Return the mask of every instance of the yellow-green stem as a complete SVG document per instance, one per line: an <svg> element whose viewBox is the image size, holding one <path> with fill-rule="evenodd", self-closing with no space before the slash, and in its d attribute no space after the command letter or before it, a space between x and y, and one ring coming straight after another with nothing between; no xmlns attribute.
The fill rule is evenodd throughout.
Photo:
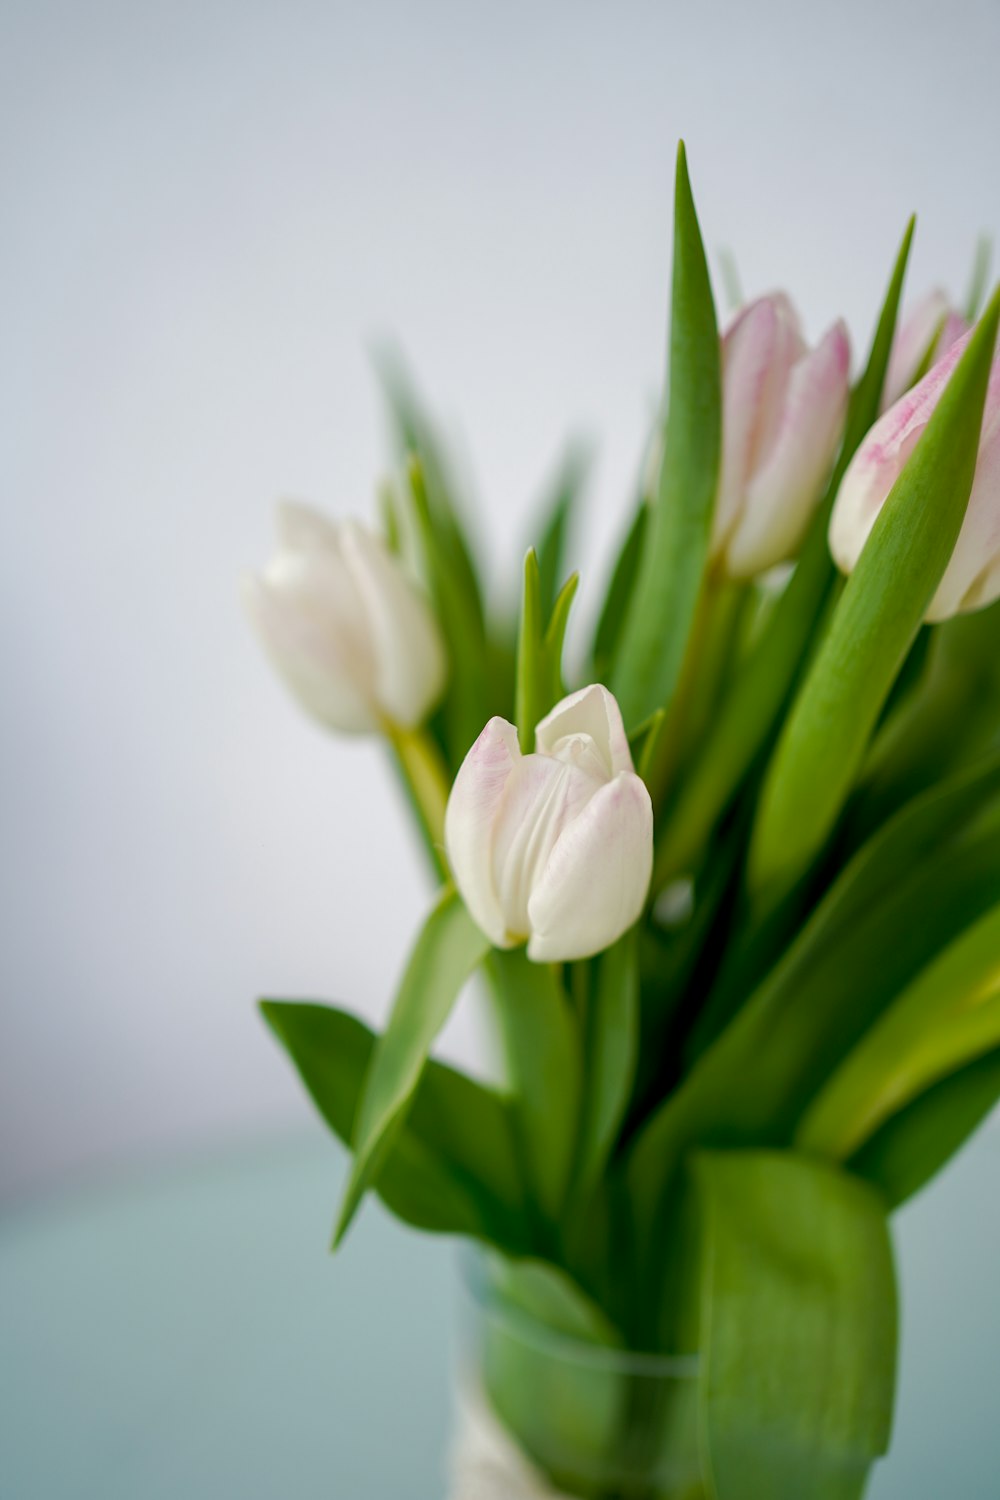
<svg viewBox="0 0 1000 1500"><path fill-rule="evenodd" d="M385 731L426 844L437 871L444 876L448 874L444 845L444 818L450 785L446 766L437 745L425 728L406 729L390 724Z"/></svg>

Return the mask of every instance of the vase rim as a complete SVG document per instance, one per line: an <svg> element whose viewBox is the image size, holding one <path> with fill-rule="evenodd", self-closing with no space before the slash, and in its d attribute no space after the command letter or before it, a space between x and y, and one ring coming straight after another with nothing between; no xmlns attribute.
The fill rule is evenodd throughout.
<svg viewBox="0 0 1000 1500"><path fill-rule="evenodd" d="M481 1316L509 1328L521 1342L565 1362L653 1380L694 1380L699 1374L699 1357L697 1353L671 1354L660 1351L646 1351L589 1342L566 1331L547 1326L525 1309L504 1298L501 1291L491 1290L486 1266L490 1253L488 1247L460 1246L458 1257L460 1282Z"/></svg>

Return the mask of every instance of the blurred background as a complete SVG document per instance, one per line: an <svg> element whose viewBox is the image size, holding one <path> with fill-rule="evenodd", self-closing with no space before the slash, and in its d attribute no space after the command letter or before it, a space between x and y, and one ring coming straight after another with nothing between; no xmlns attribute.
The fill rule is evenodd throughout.
<svg viewBox="0 0 1000 1500"><path fill-rule="evenodd" d="M907 215L920 212L910 295L938 282L963 295L978 233L997 230L998 0L867 5L568 3L328 3L6 3L0 13L0 248L3 730L0 1194L10 1198L203 1143L267 1134L305 1119L309 1105L253 1010L256 995L328 997L380 1018L429 892L394 784L377 745L330 740L297 712L261 658L238 606L239 575L267 558L276 497L304 497L338 514L369 514L388 450L369 351L383 337L399 340L472 477L483 541L511 578L539 494L571 432L596 440L579 626L594 608L608 547L624 516L663 362L674 144L684 134L707 245L732 251L748 295L783 284L799 303L812 336L843 312L861 352ZM477 1027L462 1011L443 1040L446 1052L474 1060Z"/></svg>

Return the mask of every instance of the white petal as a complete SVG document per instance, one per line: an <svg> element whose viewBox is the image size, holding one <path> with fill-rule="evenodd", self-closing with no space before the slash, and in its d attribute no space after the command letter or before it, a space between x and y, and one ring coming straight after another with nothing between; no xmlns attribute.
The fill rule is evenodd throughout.
<svg viewBox="0 0 1000 1500"><path fill-rule="evenodd" d="M316 509L302 502L287 499L279 502L277 509L277 534L280 548L298 552L321 551L339 551L340 527Z"/></svg>
<svg viewBox="0 0 1000 1500"><path fill-rule="evenodd" d="M786 295L777 293L757 299L742 309L724 335L722 343L722 450L719 482L713 519L712 556L720 557L744 507L747 486L761 452L768 447L779 420L792 367L805 348L795 311Z"/></svg>
<svg viewBox="0 0 1000 1500"><path fill-rule="evenodd" d="M911 389L877 421L863 440L848 467L840 486L831 517L829 543L832 556L841 571L850 572L856 563L883 504L927 424L941 394L968 341L966 335Z"/></svg>
<svg viewBox="0 0 1000 1500"><path fill-rule="evenodd" d="M452 787L446 810L444 830L447 855L457 887L473 919L497 947L511 946L493 878L493 846L497 819L510 773L522 759L514 726L497 716L489 721L465 757Z"/></svg>
<svg viewBox="0 0 1000 1500"><path fill-rule="evenodd" d="M600 684L593 684L569 695L553 708L536 726L535 745L539 752L573 760L572 750L560 743L582 736L589 736L609 777L634 768L627 737L617 701L607 688Z"/></svg>
<svg viewBox="0 0 1000 1500"><path fill-rule="evenodd" d="M352 666L352 652L322 606L310 609L310 603L279 577L277 583L266 575L244 579L242 595L246 611L270 660L306 710L329 727L348 733L370 732L378 727L377 711Z"/></svg>
<svg viewBox="0 0 1000 1500"><path fill-rule="evenodd" d="M726 548L726 570L730 577L750 578L793 556L799 547L827 478L842 435L847 406L850 347L846 325L838 321L814 350L805 354L793 368L786 390L780 422L749 483L744 506Z"/></svg>
<svg viewBox="0 0 1000 1500"><path fill-rule="evenodd" d="M918 372L934 348L935 357L939 359L966 329L963 321L952 310L945 292L938 287L922 297L905 318L894 340L888 365L880 411L886 411L911 387Z"/></svg>
<svg viewBox="0 0 1000 1500"><path fill-rule="evenodd" d="M529 902L533 889L563 831L582 813L584 807L607 782L600 770L596 776L586 768L542 754L530 754L516 764L507 783L496 823L493 847L493 881L511 941L523 941L530 935Z"/></svg>
<svg viewBox="0 0 1000 1500"><path fill-rule="evenodd" d="M440 632L429 605L382 543L356 522L346 522L341 530L341 551L363 602L374 662L374 697L385 716L405 728L420 724L440 696L445 682L446 660Z"/></svg>
<svg viewBox="0 0 1000 1500"><path fill-rule="evenodd" d="M962 528L951 558L927 614L928 622L937 622L958 613L983 608L1000 596L1000 361L998 357L992 372L974 482Z"/></svg>
<svg viewBox="0 0 1000 1500"><path fill-rule="evenodd" d="M611 945L639 918L648 891L653 859L653 813L648 791L639 777L625 772L601 789L560 836L528 901L532 932L527 953L533 961L566 961L590 956Z"/></svg>

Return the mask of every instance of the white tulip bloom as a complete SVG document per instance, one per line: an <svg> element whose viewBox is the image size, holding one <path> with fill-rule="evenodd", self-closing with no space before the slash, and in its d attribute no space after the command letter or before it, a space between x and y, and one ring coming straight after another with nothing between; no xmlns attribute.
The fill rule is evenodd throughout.
<svg viewBox="0 0 1000 1500"><path fill-rule="evenodd" d="M536 726L536 752L522 755L515 727L498 716L490 720L466 756L452 788L445 817L445 843L456 884L474 920L497 947L508 948L527 941L528 958L542 963L586 958L612 945L640 916L650 883L653 853L653 815L649 792L635 771L617 701L605 687L594 684L566 697Z"/></svg>
<svg viewBox="0 0 1000 1500"><path fill-rule="evenodd" d="M969 324L952 305L942 290L934 289L916 304L901 325L894 339L887 370L880 411L886 411L902 397L914 383L921 369L938 362L969 329Z"/></svg>
<svg viewBox="0 0 1000 1500"><path fill-rule="evenodd" d="M795 556L826 484L842 435L847 410L850 345L845 323L837 321L813 350L806 344L795 308L784 293L774 293L751 302L738 313L722 340L722 448L720 476L714 516L711 556L729 578L749 579Z"/></svg>
<svg viewBox="0 0 1000 1500"><path fill-rule="evenodd" d="M843 573L851 573L885 502L928 423L953 372L970 339L971 332L960 338L929 372L875 423L860 445L846 471L834 505L829 530L829 547L834 560ZM928 622L939 622L956 614L981 608L1000 598L1000 356L994 357L987 393L975 475L962 527L950 560L925 617Z"/></svg>
<svg viewBox="0 0 1000 1500"><path fill-rule="evenodd" d="M245 607L268 656L306 711L329 727L352 734L394 727L409 728L421 723L442 693L446 675L446 659L439 629L428 602L383 543L356 521L333 523L308 506L284 501L278 508L278 550L263 571L243 582Z"/></svg>

